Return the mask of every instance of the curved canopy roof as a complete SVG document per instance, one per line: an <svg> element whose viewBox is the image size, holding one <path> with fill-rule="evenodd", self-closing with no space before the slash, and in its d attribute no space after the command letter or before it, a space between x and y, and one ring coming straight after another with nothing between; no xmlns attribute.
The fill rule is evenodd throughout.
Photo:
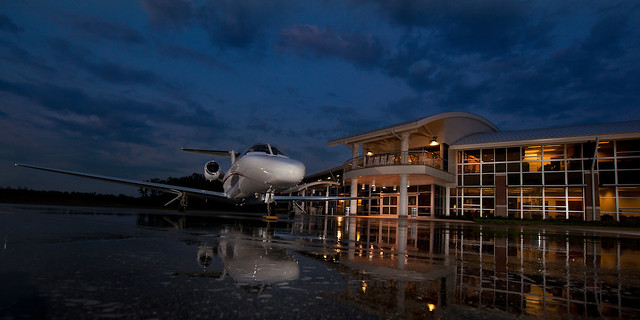
<svg viewBox="0 0 640 320"><path fill-rule="evenodd" d="M406 122L400 123L366 132L340 138L327 142L328 146L333 146L343 144L350 144L373 139L382 139L389 136L396 136L403 132L413 131L432 122L452 118L464 118L478 121L493 131L500 131L492 122L476 114L465 112L445 112Z"/></svg>

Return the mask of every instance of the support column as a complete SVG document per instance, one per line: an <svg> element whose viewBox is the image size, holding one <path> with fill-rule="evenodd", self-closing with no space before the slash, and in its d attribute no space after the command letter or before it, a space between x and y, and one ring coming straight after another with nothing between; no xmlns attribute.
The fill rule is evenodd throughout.
<svg viewBox="0 0 640 320"><path fill-rule="evenodd" d="M352 144L354 145L351 145L352 153L352 169L357 169L358 167L358 158L360 155L359 153L360 145L356 144Z"/></svg>
<svg viewBox="0 0 640 320"><path fill-rule="evenodd" d="M406 174L400 174L399 196L398 207L398 217L402 217L406 218L408 215L408 206L407 185L408 175Z"/></svg>
<svg viewBox="0 0 640 320"><path fill-rule="evenodd" d="M408 160L409 142L409 135L411 135L407 132L401 134L401 164L408 164Z"/></svg>
<svg viewBox="0 0 640 320"><path fill-rule="evenodd" d="M445 198L444 209L445 211L444 216L450 216L450 209L451 211L450 205L451 201L450 203L451 192L450 194L451 187L447 187L449 186L445 187ZM449 242L444 242L447 243Z"/></svg>
<svg viewBox="0 0 640 320"><path fill-rule="evenodd" d="M329 201L325 201L325 203L324 214L327 215L328 213L329 205ZM325 196L327 196L327 198L330 194L330 188L328 185L326 188L326 192Z"/></svg>
<svg viewBox="0 0 640 320"><path fill-rule="evenodd" d="M357 197L358 195L358 179L351 179L351 189L350 187L351 193L350 197ZM352 214L356 215L357 211L357 200L350 200L350 213L347 215Z"/></svg>

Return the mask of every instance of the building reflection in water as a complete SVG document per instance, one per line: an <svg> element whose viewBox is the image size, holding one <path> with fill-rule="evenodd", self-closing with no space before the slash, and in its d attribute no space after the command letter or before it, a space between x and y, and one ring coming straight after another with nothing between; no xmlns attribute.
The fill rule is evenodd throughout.
<svg viewBox="0 0 640 320"><path fill-rule="evenodd" d="M205 225L210 229L201 234L215 234L209 247L199 243L198 261L206 270L215 258L224 263L223 275L228 274L238 283L274 284L283 281L295 281L300 275L298 263L292 254L315 258L341 274L346 284L343 291L330 294L337 300L383 317L420 318L488 318L496 310L515 317L566 318L596 317L619 318L640 318L640 244L636 238L617 234L610 235L588 231L560 231L556 229L512 227L489 227L472 224L419 221L407 219L360 218L304 216L300 220L272 222L246 220L238 221L201 221L147 217L141 217L138 224L182 228L200 228ZM263 269L264 278L256 277L256 266Z"/></svg>
<svg viewBox="0 0 640 320"><path fill-rule="evenodd" d="M322 230L315 238L329 243L335 234L334 256L327 255L327 247L321 247L324 259L339 262L339 266L349 271L349 288L343 296L357 304L368 304L369 308L395 309L397 313L410 315L427 314L440 308L444 315L465 316L457 307L466 306L482 309L499 309L514 315L550 318L583 317L640 317L640 246L636 239L614 235L610 236L586 231L573 232L517 227L486 227L469 224L366 218L325 218L324 221L303 221L288 230L291 234L305 234L304 239Z"/></svg>

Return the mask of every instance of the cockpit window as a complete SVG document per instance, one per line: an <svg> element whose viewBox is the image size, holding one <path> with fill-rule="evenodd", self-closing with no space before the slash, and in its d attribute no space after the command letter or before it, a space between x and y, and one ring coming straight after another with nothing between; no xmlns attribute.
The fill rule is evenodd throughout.
<svg viewBox="0 0 640 320"><path fill-rule="evenodd" d="M286 156L286 154L285 154L277 148L275 146L271 145L271 149L273 154L275 155L279 155Z"/></svg>
<svg viewBox="0 0 640 320"><path fill-rule="evenodd" d="M263 153L270 154L269 148L267 144L256 144L248 149L245 153L246 154L252 152L259 152Z"/></svg>

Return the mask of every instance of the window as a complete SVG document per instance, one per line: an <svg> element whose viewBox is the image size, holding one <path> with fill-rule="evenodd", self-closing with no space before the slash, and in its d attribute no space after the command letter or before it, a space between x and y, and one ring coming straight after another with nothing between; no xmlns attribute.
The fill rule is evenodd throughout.
<svg viewBox="0 0 640 320"><path fill-rule="evenodd" d="M281 151L276 147L272 145L271 146L271 150L274 155L278 155L285 156L287 155Z"/></svg>

